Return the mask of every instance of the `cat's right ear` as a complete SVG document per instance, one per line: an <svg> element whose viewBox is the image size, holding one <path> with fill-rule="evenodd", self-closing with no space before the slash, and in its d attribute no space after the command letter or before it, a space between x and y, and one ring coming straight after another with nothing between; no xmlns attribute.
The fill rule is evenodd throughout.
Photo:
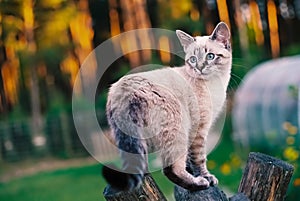
<svg viewBox="0 0 300 201"><path fill-rule="evenodd" d="M211 40L214 40L220 43L224 44L225 48L229 50L230 50L230 30L228 26L223 22L220 22L216 27L210 37Z"/></svg>
<svg viewBox="0 0 300 201"><path fill-rule="evenodd" d="M176 34L180 42L184 49L185 51L186 49L189 45L195 41L195 38L184 32L180 30L176 30Z"/></svg>

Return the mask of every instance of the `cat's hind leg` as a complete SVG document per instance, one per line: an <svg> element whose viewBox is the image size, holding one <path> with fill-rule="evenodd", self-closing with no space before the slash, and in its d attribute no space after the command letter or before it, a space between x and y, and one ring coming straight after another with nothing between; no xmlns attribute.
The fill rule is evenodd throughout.
<svg viewBox="0 0 300 201"><path fill-rule="evenodd" d="M112 169L108 167L103 167L103 176L112 187L119 190L132 190L140 186L142 182L144 175L147 171L147 151L145 143L142 140L126 134L121 131L119 128L114 129L116 138L116 142L119 149L122 162L122 170L117 170L116 168Z"/></svg>

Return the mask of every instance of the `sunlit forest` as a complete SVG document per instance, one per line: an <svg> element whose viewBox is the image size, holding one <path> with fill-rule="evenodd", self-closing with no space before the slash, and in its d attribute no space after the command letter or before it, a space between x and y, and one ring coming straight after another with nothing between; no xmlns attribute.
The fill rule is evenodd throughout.
<svg viewBox="0 0 300 201"><path fill-rule="evenodd" d="M77 78L80 81L80 69L95 48L119 34L138 29L157 28L173 31L179 29L194 36L209 35L220 21L225 22L231 29L233 62L231 79L228 91L227 115L220 142L208 157L208 168L220 179L220 185L233 194L236 193L248 153L252 151L259 151L282 159L294 165L295 171L289 187L287 200L295 200L300 197L300 94L300 0L111 0L0 0L0 200L39 200L39 192L20 192L27 180L12 184L8 183L13 179L20 178L27 175L16 176L8 170L18 171L22 166L30 167L41 162L56 161L85 160L90 156L77 134L72 115L72 94L84 94L84 88L73 88ZM105 72L98 86L94 105L89 105L82 99L75 103L81 104L83 109L95 108L99 124L106 129L105 107L108 88L111 84L136 67L148 64L156 64L168 66L179 66L184 64L184 60L169 52L173 43L179 43L163 35L155 41L162 50L143 50L127 54L126 49L135 46L143 49L143 44L151 43L151 35L138 35L127 41L121 41L120 47L124 55L116 60ZM55 200L82 200L93 199L92 195L101 200L101 192L106 184L96 166L86 167L82 164L82 171L91 171L98 180L85 176L81 177L87 181L92 180L94 192L88 193L82 190L81 194L91 194L90 198L77 196L73 197L63 194ZM276 68L258 73L253 73L251 85L257 93L253 95L254 91L240 85L247 84L244 78L250 77L252 71L258 68L265 62L272 62L271 66L285 69L276 74ZM93 70L86 75L89 81L97 82L95 75L103 70L102 61L95 55L93 62ZM156 180L162 180L162 190L168 194L172 194L172 185L158 175ZM285 66L277 59L296 57L298 61ZM263 95L271 91L275 93L267 97L276 102L272 105L272 101L260 105L260 101L266 100ZM275 126L268 126L265 113L260 111L268 111ZM274 80L273 84L279 87L271 89L261 81ZM287 93L278 93L280 86L286 89ZM42 200L53 200L50 193ZM246 124L249 131L241 134ZM285 96L278 105L276 101ZM240 108L247 108L243 114ZM53 176L64 174L55 172ZM77 190L68 189L70 193ZM70 185L75 182L68 181ZM51 172L47 177L51 178Z"/></svg>

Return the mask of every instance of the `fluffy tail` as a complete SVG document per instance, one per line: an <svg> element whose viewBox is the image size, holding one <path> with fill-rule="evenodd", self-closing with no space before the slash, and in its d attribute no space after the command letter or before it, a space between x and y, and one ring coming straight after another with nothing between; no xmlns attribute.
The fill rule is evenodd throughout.
<svg viewBox="0 0 300 201"><path fill-rule="evenodd" d="M141 184L143 179L143 175L139 174L131 174L125 173L121 171L116 170L117 168L112 169L106 166L103 166L102 173L107 182L115 189L122 191L129 191L139 187Z"/></svg>

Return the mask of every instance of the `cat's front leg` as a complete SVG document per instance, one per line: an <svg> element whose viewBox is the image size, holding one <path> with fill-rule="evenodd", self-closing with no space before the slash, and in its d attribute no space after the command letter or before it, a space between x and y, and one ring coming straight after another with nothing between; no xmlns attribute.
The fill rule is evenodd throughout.
<svg viewBox="0 0 300 201"><path fill-rule="evenodd" d="M206 134L204 133L199 132L192 141L191 144L189 151L189 161L190 168L194 175L199 176L205 177L210 184L211 185L217 185L218 183L218 179L212 174L208 171L206 161L207 161L206 156L207 158L206 151Z"/></svg>
<svg viewBox="0 0 300 201"><path fill-rule="evenodd" d="M173 130L173 133L170 132L166 135L169 136L167 141L166 139L162 145L161 156L163 164L164 169L163 170L164 174L168 177L169 180L182 187L189 190L196 190L207 189L210 185L208 181L204 177L200 176L197 177L193 175L186 170L186 161L188 157L188 139L185 133L183 132Z"/></svg>
<svg viewBox="0 0 300 201"><path fill-rule="evenodd" d="M202 176L200 176L194 177L193 175L186 171L186 166L185 162L186 156L182 156L173 164L163 169L164 173L171 181L180 186L186 189L193 190L198 190L207 189L210 185L210 184L207 179Z"/></svg>

